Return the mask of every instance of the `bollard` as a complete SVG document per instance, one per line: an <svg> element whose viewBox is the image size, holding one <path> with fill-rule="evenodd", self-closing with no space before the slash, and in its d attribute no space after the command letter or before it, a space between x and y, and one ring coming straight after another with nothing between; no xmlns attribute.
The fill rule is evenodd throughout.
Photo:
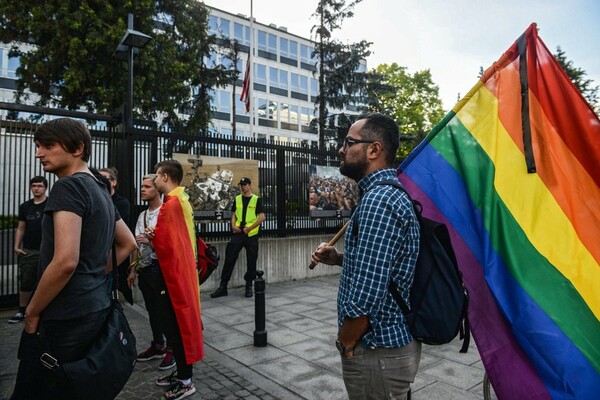
<svg viewBox="0 0 600 400"><path fill-rule="evenodd" d="M267 346L267 333L265 323L265 282L262 277L264 273L261 269L257 271L257 276L254 281L255 303L255 320L254 343L254 347L263 347Z"/></svg>

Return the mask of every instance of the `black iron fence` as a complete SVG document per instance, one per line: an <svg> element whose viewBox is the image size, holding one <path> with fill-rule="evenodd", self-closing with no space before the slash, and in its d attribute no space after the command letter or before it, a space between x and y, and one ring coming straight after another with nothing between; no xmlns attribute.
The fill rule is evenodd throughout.
<svg viewBox="0 0 600 400"><path fill-rule="evenodd" d="M32 135L39 124L49 119L64 116L79 119L87 125L93 137L90 166L99 168L117 165L119 169L120 192L128 198L132 205L132 225L145 206L139 199L139 186L144 175L153 171L155 164L170 157L176 152L199 156L225 157L257 161L260 185L260 194L268 217L262 227L262 236L281 237L335 232L343 225L340 219L313 219L309 217L308 185L311 166L337 166L339 162L336 148L326 150L263 140L210 135L191 135L157 129L155 124L136 121L132 129L125 130L119 119L111 116L12 104L0 103L0 245L2 249L0 253L0 308L17 304L17 261L13 249L13 241L19 204L30 198L28 183L30 178L36 175L45 175L48 179L51 187L56 178L50 174L45 174L35 158L35 146ZM221 221L198 220L200 230L207 238L223 238L229 236L229 223L227 218Z"/></svg>

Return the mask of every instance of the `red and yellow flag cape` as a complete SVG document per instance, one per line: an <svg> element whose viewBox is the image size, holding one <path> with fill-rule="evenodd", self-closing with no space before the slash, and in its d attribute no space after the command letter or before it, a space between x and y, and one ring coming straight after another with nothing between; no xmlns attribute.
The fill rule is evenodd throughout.
<svg viewBox="0 0 600 400"><path fill-rule="evenodd" d="M193 220L193 211L189 203L189 197L182 187L178 187L166 195L158 216L153 244L175 313L182 339L187 363L191 364L203 358L203 337L202 333L198 277L196 269L196 238Z"/></svg>

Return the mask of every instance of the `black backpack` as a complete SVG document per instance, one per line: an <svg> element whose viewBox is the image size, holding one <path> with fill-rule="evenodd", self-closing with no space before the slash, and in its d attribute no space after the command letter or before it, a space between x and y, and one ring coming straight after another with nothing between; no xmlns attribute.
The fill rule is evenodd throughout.
<svg viewBox="0 0 600 400"><path fill-rule="evenodd" d="M449 343L460 333L460 339L464 341L460 353L466 353L470 342L470 331L467 313L468 305L468 294L463 282L462 278L451 243L449 232L445 225L422 216L422 205L417 201L411 199L419 224L421 232L420 239L420 248L417 260L413 285L410 292L410 310L403 300L396 285L392 282L388 288L407 319L411 334L415 339L429 345L437 345ZM377 185L391 185L407 193L403 186L396 180L380 181Z"/></svg>

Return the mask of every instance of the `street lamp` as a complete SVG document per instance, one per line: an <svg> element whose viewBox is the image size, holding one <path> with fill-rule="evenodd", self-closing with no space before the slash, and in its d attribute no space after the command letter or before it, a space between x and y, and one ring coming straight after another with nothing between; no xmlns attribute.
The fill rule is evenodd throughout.
<svg viewBox="0 0 600 400"><path fill-rule="evenodd" d="M128 199L134 205L134 186L133 182L134 170L133 166L134 160L134 153L133 149L134 145L132 136L133 124L133 73L134 55L138 53L138 50L146 46L152 38L148 35L133 29L133 13L128 13L128 28L116 49L114 54L114 58L128 62L128 73L127 100L124 106L123 118L124 128L120 137L115 140L114 144L115 146L112 158L113 163L120 172L119 177L120 186L122 195Z"/></svg>
<svg viewBox="0 0 600 400"><path fill-rule="evenodd" d="M126 129L132 128L133 124L132 114L133 104L133 68L134 56L137 52L137 50L146 46L152 38L148 35L133 29L133 13L128 13L128 28L120 43L115 51L115 58L122 60L126 60L128 63L128 80L127 103L125 109L125 123Z"/></svg>

